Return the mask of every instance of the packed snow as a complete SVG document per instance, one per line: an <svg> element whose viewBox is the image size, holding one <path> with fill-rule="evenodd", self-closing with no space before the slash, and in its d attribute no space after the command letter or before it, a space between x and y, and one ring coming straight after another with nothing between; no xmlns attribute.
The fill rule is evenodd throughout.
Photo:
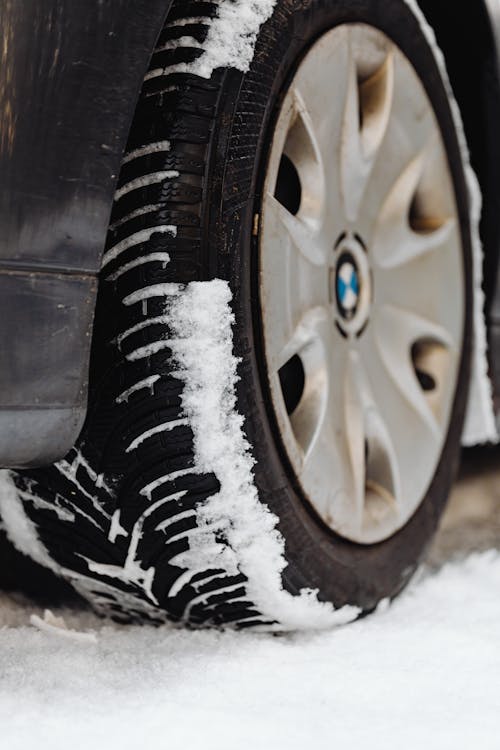
<svg viewBox="0 0 500 750"><path fill-rule="evenodd" d="M88 613L67 610L44 617L29 604L4 597L0 602L0 665L0 722L2 747L12 750L63 750L165 748L184 750L268 750L370 748L465 750L473 747L498 750L500 725L500 554L491 551L448 566L415 584L392 606L382 606L376 614L350 625L315 634L280 635L139 628L106 625Z"/></svg>
<svg viewBox="0 0 500 750"><path fill-rule="evenodd" d="M230 575L244 574L247 580L245 587L249 598L265 618L279 621L279 630L319 629L354 620L358 612L348 606L336 612L330 604L318 602L316 592L306 589L294 597L282 588L282 572L285 567L285 540L276 527L279 519L260 501L253 474L254 461L250 445L244 435L244 418L238 413L235 387L238 379L238 360L233 353L232 329L234 318L230 305L233 296L226 281L216 280L210 282L191 283L173 298L169 306L169 320L174 336L169 342L174 360L178 363L178 375L184 381L183 410L188 417L194 436L195 464L200 473L214 473L221 486L220 491L198 509L196 543L172 562L188 570L224 568Z"/></svg>
<svg viewBox="0 0 500 750"><path fill-rule="evenodd" d="M174 73L192 73L208 79L216 68L231 67L246 72L249 68L254 55L255 45L261 25L270 18L277 0L219 0L217 14L211 21L206 40L200 46L193 37L189 37L189 44L191 48L199 46L202 51L201 55L192 63L176 63L164 68L151 69L145 76L145 81ZM169 21L172 26L200 21L198 17ZM169 47L186 45L186 36L168 43ZM203 23L207 23L207 18L203 16Z"/></svg>

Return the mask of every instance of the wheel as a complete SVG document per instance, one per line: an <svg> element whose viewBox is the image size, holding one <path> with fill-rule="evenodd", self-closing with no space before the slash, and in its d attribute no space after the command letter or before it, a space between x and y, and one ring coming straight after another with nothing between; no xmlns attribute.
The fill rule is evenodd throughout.
<svg viewBox="0 0 500 750"><path fill-rule="evenodd" d="M404 0L303 0L278 0L272 15L260 29L250 70L216 69L207 80L197 74L215 4L175 2L145 80L119 179L101 277L93 346L89 413L77 446L55 467L15 474L20 503L5 522L14 540L22 513L25 532L20 542L67 578L103 612L119 618L275 628L321 627L372 610L381 599L395 596L409 580L435 530L455 473L467 394L471 340L471 252L468 199L462 155L443 74L417 18Z"/></svg>

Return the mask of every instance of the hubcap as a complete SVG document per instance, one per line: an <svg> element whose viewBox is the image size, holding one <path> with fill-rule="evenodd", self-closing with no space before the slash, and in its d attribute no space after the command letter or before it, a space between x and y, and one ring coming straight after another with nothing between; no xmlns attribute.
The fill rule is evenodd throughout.
<svg viewBox="0 0 500 750"><path fill-rule="evenodd" d="M329 528L356 543L369 544L387 539L405 525L421 504L437 467L448 429L461 356L464 314L464 277L457 207L445 149L434 111L416 72L401 51L381 32L363 24L343 25L325 34L307 53L287 90L274 132L264 190L260 239L260 293L267 375L281 439L305 497Z"/></svg>

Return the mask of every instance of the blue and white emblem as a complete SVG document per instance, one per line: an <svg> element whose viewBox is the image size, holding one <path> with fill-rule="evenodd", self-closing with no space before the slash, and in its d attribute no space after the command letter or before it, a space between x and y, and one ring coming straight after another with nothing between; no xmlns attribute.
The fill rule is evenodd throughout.
<svg viewBox="0 0 500 750"><path fill-rule="evenodd" d="M337 302L340 314L344 319L352 319L356 313L359 301L360 293L360 282L359 273L355 262L353 258L349 253L340 258L337 268L336 290Z"/></svg>

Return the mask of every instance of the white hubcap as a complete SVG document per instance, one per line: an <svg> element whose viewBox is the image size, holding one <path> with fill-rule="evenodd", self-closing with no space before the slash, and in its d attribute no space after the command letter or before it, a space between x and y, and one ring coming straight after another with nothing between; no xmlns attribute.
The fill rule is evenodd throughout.
<svg viewBox="0 0 500 750"><path fill-rule="evenodd" d="M448 429L461 354L464 317L464 276L457 208L446 153L435 114L417 74L405 56L385 35L369 26L343 25L325 34L305 56L285 96L274 133L264 190L260 240L260 289L266 361L273 404L285 449L304 494L328 527L354 542L369 544L387 539L407 522L422 502L436 469Z"/></svg>

